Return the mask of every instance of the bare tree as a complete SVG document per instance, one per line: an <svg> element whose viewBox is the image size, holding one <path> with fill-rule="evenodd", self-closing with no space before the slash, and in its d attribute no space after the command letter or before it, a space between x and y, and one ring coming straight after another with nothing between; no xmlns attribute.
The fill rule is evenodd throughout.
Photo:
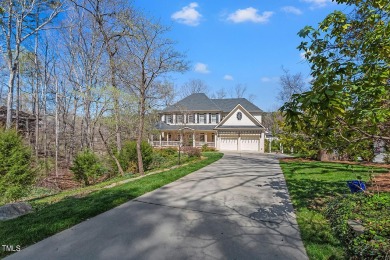
<svg viewBox="0 0 390 260"><path fill-rule="evenodd" d="M52 21L62 10L62 1L46 1L42 0L38 1L21 1L9 0L0 2L0 9L2 10L0 13L0 25L1 29L0 34L0 47L7 65L9 72L7 104L6 129L10 128L12 123L12 111L14 96L15 80L18 75L19 61L22 46L31 36L36 34ZM31 17L37 17L32 20Z"/></svg>
<svg viewBox="0 0 390 260"><path fill-rule="evenodd" d="M128 31L125 43L127 47L128 54L122 62L122 75L125 82L137 98L138 102L138 115L137 144L138 170L140 174L144 174L144 170L141 149L141 144L143 137L145 122L145 117L150 109L150 105L156 100L161 99L164 94L161 80L164 75L173 72L182 72L188 69L188 64L184 60L185 56L174 49L174 42L166 38L165 35L168 29L160 24L151 22L143 17L139 17L135 22L122 16L122 23L127 27Z"/></svg>
<svg viewBox="0 0 390 260"><path fill-rule="evenodd" d="M298 94L302 93L307 90L308 90L303 76L301 73L291 74L289 70L282 67L283 73L283 74L280 78L280 84L281 88L278 94L278 100L280 100L282 104L283 103L290 101L293 94Z"/></svg>
<svg viewBox="0 0 390 260"><path fill-rule="evenodd" d="M230 96L233 98L244 98L245 94L246 94L247 88L245 85L238 83L240 84L236 84L235 87L230 90Z"/></svg>
<svg viewBox="0 0 390 260"><path fill-rule="evenodd" d="M180 97L183 98L195 93L206 93L207 95L209 88L205 82L199 79L192 79L182 85L180 89Z"/></svg>
<svg viewBox="0 0 390 260"><path fill-rule="evenodd" d="M215 92L214 97L218 99L223 99L227 97L227 93L225 89L223 88L219 89L219 90Z"/></svg>
<svg viewBox="0 0 390 260"><path fill-rule="evenodd" d="M118 22L118 17L125 16L129 21L128 26L131 26L132 21L134 18L134 13L132 9L125 1L109 0L89 0L85 1L70 0L79 8L81 8L88 12L96 23L98 30L102 37L102 42L107 55L108 55L108 64L110 76L109 79L110 84L114 89L118 89L117 74L117 69L116 58L119 48L119 43L124 34L124 30ZM114 110L115 120L117 149L120 151L121 147L120 110L119 97L114 95Z"/></svg>

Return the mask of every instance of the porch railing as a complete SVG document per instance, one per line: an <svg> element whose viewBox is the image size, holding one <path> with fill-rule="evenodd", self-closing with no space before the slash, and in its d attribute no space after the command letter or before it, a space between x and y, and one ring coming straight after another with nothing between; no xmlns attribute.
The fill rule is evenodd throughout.
<svg viewBox="0 0 390 260"><path fill-rule="evenodd" d="M180 143L180 141L152 141L151 144L154 147L178 147ZM195 147L201 147L205 144L207 144L208 147L215 147L215 143L213 142L200 142L196 141L195 143Z"/></svg>

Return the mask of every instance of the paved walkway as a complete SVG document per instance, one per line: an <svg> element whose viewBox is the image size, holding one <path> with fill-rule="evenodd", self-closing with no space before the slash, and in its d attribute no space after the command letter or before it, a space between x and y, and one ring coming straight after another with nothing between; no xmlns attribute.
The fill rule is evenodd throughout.
<svg viewBox="0 0 390 260"><path fill-rule="evenodd" d="M281 170L275 156L252 154L233 154L227 154L219 161L179 180L122 205L31 246L9 257L9 259L307 259Z"/></svg>

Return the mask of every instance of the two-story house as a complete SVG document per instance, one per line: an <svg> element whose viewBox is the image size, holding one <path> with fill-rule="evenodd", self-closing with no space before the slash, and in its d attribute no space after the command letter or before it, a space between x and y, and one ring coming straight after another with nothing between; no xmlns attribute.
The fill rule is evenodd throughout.
<svg viewBox="0 0 390 260"><path fill-rule="evenodd" d="M202 147L205 143L209 147L214 147L218 150L225 151L251 151L264 152L264 135L265 129L261 122L261 116L262 110L255 105L244 98L216 99L210 99L203 93L195 93L160 111L160 120L156 127L160 133L151 137L151 143L156 147L177 147L180 145L187 146Z"/></svg>

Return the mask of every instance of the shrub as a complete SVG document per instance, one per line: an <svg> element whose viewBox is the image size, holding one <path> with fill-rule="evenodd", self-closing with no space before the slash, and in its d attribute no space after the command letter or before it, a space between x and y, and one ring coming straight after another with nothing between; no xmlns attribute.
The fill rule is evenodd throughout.
<svg viewBox="0 0 390 260"><path fill-rule="evenodd" d="M165 157L169 157L177 154L178 150L177 152L177 149L170 147L166 148L162 148L160 151L160 154Z"/></svg>
<svg viewBox="0 0 390 260"><path fill-rule="evenodd" d="M187 146L185 146L181 148L181 151L189 157L196 157L200 158L201 154L201 153L200 149L199 149L195 147Z"/></svg>
<svg viewBox="0 0 390 260"><path fill-rule="evenodd" d="M351 194L342 197L338 197L332 200L327 206L325 213L331 224L332 228L346 247L347 253L351 259L386 259L390 254L390 223L388 220L388 214L390 207L390 194L385 194L373 195L368 196L364 194ZM349 220L360 221L365 230L363 234L356 234L349 226L347 222Z"/></svg>
<svg viewBox="0 0 390 260"><path fill-rule="evenodd" d="M107 170L103 166L98 157L98 156L91 151L87 149L78 153L75 158L73 162L73 166L70 168L74 174L77 181L82 182L86 185L90 185L91 182L94 183L98 177L102 176Z"/></svg>
<svg viewBox="0 0 390 260"><path fill-rule="evenodd" d="M207 143L206 145L205 143L202 147L202 152L211 152L217 150L213 147L208 147Z"/></svg>
<svg viewBox="0 0 390 260"><path fill-rule="evenodd" d="M30 148L23 144L22 138L13 130L5 130L1 129L0 132L0 195L1 193L0 202L4 203L9 201L18 199L25 195L27 190L34 183L36 172L32 167L32 154Z"/></svg>
<svg viewBox="0 0 390 260"><path fill-rule="evenodd" d="M162 152L156 152L154 153L153 153L152 157L152 161L150 167L154 169L154 168L158 168L162 166L166 161L167 160L166 157L165 157L160 153Z"/></svg>
<svg viewBox="0 0 390 260"><path fill-rule="evenodd" d="M122 148L119 154L118 159L124 171L131 172L138 172L138 158L136 148L136 142L134 141L129 141L131 142L126 142ZM149 169L153 159L153 149L151 145L147 142L146 141L142 141L141 146L141 150L143 161L144 169Z"/></svg>

